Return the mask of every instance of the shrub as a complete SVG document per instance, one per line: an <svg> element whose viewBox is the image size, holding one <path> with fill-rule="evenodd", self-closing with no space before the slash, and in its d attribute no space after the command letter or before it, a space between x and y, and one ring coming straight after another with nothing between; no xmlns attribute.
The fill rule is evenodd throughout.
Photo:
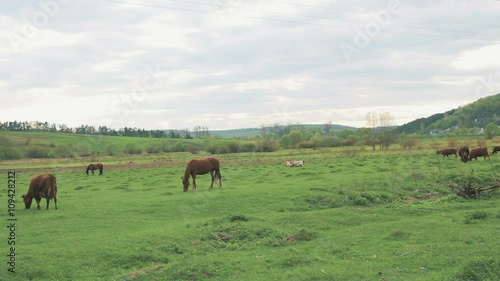
<svg viewBox="0 0 500 281"><path fill-rule="evenodd" d="M87 156L92 156L94 153L91 148L90 148L86 146L81 146L83 147L78 147L76 153L77 151L78 156L84 157Z"/></svg>
<svg viewBox="0 0 500 281"><path fill-rule="evenodd" d="M256 150L256 144L253 142L244 142L239 144L238 152L255 152Z"/></svg>
<svg viewBox="0 0 500 281"><path fill-rule="evenodd" d="M258 151L263 152L272 152L278 150L279 146L278 142L273 140L267 140L266 139L258 141L256 146Z"/></svg>
<svg viewBox="0 0 500 281"><path fill-rule="evenodd" d="M149 143L146 147L146 152L151 154L155 154L161 152L159 151L163 151L162 150L159 144L155 143Z"/></svg>
<svg viewBox="0 0 500 281"><path fill-rule="evenodd" d="M318 147L318 143L317 143L313 141L301 141L303 142L299 143L299 148L304 148L304 149L308 148L312 148L314 149Z"/></svg>
<svg viewBox="0 0 500 281"><path fill-rule="evenodd" d="M127 143L125 147L124 152L130 154L140 154L142 153L142 149L138 147L135 143Z"/></svg>
<svg viewBox="0 0 500 281"><path fill-rule="evenodd" d="M50 152L49 155L50 157L63 158L70 158L75 156L75 153L72 146L70 145L62 144L64 145L59 145L54 147Z"/></svg>
<svg viewBox="0 0 500 281"><path fill-rule="evenodd" d="M188 151L194 154L198 153L202 148L202 145L200 144L192 143L188 143L187 146L187 151Z"/></svg>
<svg viewBox="0 0 500 281"><path fill-rule="evenodd" d="M161 151L166 152L172 152L172 147L168 141L164 140L162 140L159 145L159 146L161 150Z"/></svg>
<svg viewBox="0 0 500 281"><path fill-rule="evenodd" d="M418 140L416 135L407 135L403 134L400 136L399 143L403 149L411 149L419 144Z"/></svg>
<svg viewBox="0 0 500 281"><path fill-rule="evenodd" d="M172 149L173 152L183 152L187 151L187 149L186 144L181 141L177 141L174 145Z"/></svg>
<svg viewBox="0 0 500 281"><path fill-rule="evenodd" d="M322 147L338 147L342 145L342 140L339 138L335 136L325 136L320 140L319 145Z"/></svg>
<svg viewBox="0 0 500 281"><path fill-rule="evenodd" d="M344 139L343 144L345 146L353 146L360 142L361 138L358 136L353 135L349 135Z"/></svg>
<svg viewBox="0 0 500 281"><path fill-rule="evenodd" d="M26 156L29 158L46 158L48 157L50 152L50 148L49 147L45 147L43 146L30 144L27 148L26 151Z"/></svg>
<svg viewBox="0 0 500 281"><path fill-rule="evenodd" d="M249 142L233 141L223 141L225 142L220 142L208 144L206 148L205 148L209 153L214 154L223 154L243 152L253 152L256 150L256 146L253 142Z"/></svg>
<svg viewBox="0 0 500 281"><path fill-rule="evenodd" d="M105 149L106 155L112 156L115 155L118 150L116 145L114 144L109 144L107 145L106 145Z"/></svg>
<svg viewBox="0 0 500 281"><path fill-rule="evenodd" d="M20 149L16 148L11 140L5 136L0 136L0 159L3 160L19 159L22 158L22 153Z"/></svg>
<svg viewBox="0 0 500 281"><path fill-rule="evenodd" d="M0 147L0 160L8 160L21 159L23 155L20 149L13 147L7 149L4 147Z"/></svg>

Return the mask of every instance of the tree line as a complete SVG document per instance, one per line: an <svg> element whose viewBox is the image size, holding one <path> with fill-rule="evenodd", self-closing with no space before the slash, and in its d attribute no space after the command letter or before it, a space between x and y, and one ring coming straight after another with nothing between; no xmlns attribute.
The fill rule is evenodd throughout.
<svg viewBox="0 0 500 281"><path fill-rule="evenodd" d="M70 134L102 135L113 136L143 137L158 138L181 138L186 139L201 138L210 135L207 127L196 126L193 131L187 129L183 130L171 130L167 131L163 130L148 130L137 128L126 127L116 130L106 126L100 126L82 125L73 128L63 124L58 124L46 122L34 121L8 121L4 122L0 122L0 130L7 131L43 132L54 132Z"/></svg>
<svg viewBox="0 0 500 281"><path fill-rule="evenodd" d="M405 149L410 149L418 145L418 136L414 134L397 133L394 118L389 112L378 113L370 112L365 115L366 126L361 128L346 128L334 131L332 121L313 126L296 124L286 125L280 124L262 125L259 130L259 134L244 139L220 140L216 141L217 137L211 137L207 127L196 126L193 131L185 130L174 131L148 130L127 127L116 130L103 126L98 127L83 125L75 128L43 122L0 122L0 130L54 132L74 134L121 136L163 138L157 142L145 144L130 143L123 147L118 147L112 143L102 146L91 147L83 145L57 145L43 146L28 140L24 146L17 146L18 151L12 149L16 144L7 145L7 139L4 139L0 145L0 159L59 157L76 157L80 156L152 153L189 151L194 152L201 150L216 154L247 152L268 152L283 148L314 149L324 147L357 146L368 146L374 150L386 150L396 143ZM183 139L204 139L204 143L192 143Z"/></svg>

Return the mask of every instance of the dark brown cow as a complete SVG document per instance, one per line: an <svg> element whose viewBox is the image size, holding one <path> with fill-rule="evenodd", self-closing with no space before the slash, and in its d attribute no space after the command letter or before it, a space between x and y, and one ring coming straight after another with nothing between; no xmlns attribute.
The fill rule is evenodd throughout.
<svg viewBox="0 0 500 281"><path fill-rule="evenodd" d="M476 147L470 150L469 160L470 162L473 158L477 160L477 157L479 157L483 156L485 160L487 156L489 158L490 158L487 150L487 147Z"/></svg>
<svg viewBox="0 0 500 281"><path fill-rule="evenodd" d="M445 149L437 150L436 154L442 154L444 159L445 155L447 157L449 157L449 155L455 155L455 159L457 156L457 149L453 148L449 148Z"/></svg>
<svg viewBox="0 0 500 281"><path fill-rule="evenodd" d="M89 170L91 171L94 176L94 170L99 170L99 175L102 175L103 173L103 164L99 163L95 164L90 164L88 165L86 170L86 174L89 175Z"/></svg>
<svg viewBox="0 0 500 281"><path fill-rule="evenodd" d="M184 175L185 176L180 178L183 180L183 184L184 192L188 192L189 182L189 177L191 176L193 180L193 190L196 190L196 175L203 175L209 173L211 174L212 181L211 182L210 188L213 188L214 179L219 178L219 187L223 186L222 185L221 181L220 164L217 158L204 158L202 159L193 159L187 164L186 169Z"/></svg>
<svg viewBox="0 0 500 281"><path fill-rule="evenodd" d="M468 160L470 152L468 147L465 146L461 146L458 151L458 155L460 156L462 162L466 163Z"/></svg>
<svg viewBox="0 0 500 281"><path fill-rule="evenodd" d="M30 209L32 202L33 197L37 203L37 209L40 209L40 204L41 198L46 198L46 210L50 209L49 208L49 203L50 199L54 199L55 208L57 211L57 190L56 177L51 174L44 174L32 177L27 194L22 196L26 209Z"/></svg>
<svg viewBox="0 0 500 281"><path fill-rule="evenodd" d="M492 154L497 154L495 153L500 152L500 146L495 146L492 151Z"/></svg>

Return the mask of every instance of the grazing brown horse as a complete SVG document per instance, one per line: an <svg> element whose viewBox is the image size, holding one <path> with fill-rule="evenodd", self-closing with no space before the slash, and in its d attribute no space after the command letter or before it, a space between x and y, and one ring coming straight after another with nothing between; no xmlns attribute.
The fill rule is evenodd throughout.
<svg viewBox="0 0 500 281"><path fill-rule="evenodd" d="M223 186L222 185L221 180L220 165L219 160L215 158L204 158L202 159L193 159L187 164L185 172L183 177L180 178L183 180L183 191L187 193L190 182L189 184L189 177L191 176L193 180L193 190L196 190L196 175L202 175L210 173L212 179L211 183L210 188L213 188L214 179L219 178L219 187Z"/></svg>
<svg viewBox="0 0 500 281"><path fill-rule="evenodd" d="M90 164L88 165L86 170L86 174L89 175L89 170L91 171L94 176L94 170L99 170L99 175L102 175L103 173L103 164L99 163L95 164Z"/></svg>

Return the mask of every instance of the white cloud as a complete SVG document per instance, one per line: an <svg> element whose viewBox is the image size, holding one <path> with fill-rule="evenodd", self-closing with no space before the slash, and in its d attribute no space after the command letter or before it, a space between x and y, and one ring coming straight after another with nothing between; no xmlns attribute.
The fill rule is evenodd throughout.
<svg viewBox="0 0 500 281"><path fill-rule="evenodd" d="M118 70L122 68L127 61L128 60L123 59L115 60L117 59L113 60L109 60L92 65L91 70L90 68L91 71L100 72L113 72Z"/></svg>
<svg viewBox="0 0 500 281"><path fill-rule="evenodd" d="M490 45L475 49L461 52L452 65L457 68L461 69L470 70L485 69L497 67L500 67L500 60L498 56L500 53L500 44L496 44L494 45Z"/></svg>

